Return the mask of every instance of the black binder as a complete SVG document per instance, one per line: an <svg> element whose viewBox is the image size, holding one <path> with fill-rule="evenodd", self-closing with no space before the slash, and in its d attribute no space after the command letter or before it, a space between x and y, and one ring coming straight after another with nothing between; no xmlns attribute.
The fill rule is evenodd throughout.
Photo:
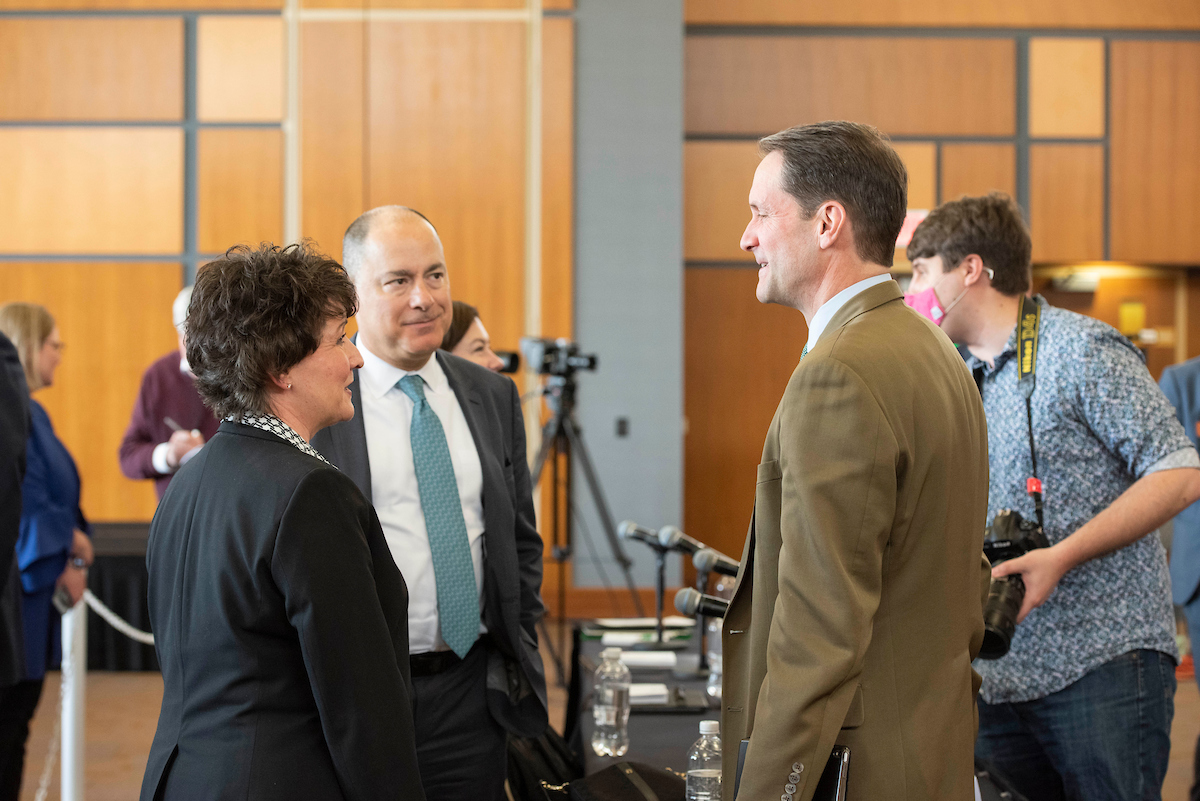
<svg viewBox="0 0 1200 801"><path fill-rule="evenodd" d="M850 751L847 746L835 745L816 786L813 801L845 801L847 792L848 770ZM742 740L739 747L737 767L735 777L734 793L735 799L739 787L749 740Z"/></svg>

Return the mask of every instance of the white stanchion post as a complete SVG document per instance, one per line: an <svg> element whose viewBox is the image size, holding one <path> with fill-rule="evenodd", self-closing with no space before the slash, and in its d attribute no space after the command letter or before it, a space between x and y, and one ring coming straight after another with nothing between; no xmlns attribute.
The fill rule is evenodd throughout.
<svg viewBox="0 0 1200 801"><path fill-rule="evenodd" d="M62 616L62 667L63 697L61 729L61 801L84 801L86 676L87 640L87 604L80 602Z"/></svg>

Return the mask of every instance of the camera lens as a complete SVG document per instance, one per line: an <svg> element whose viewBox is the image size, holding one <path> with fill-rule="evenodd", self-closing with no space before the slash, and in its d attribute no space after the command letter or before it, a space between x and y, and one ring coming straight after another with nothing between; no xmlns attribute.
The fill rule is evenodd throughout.
<svg viewBox="0 0 1200 801"><path fill-rule="evenodd" d="M979 655L981 659L992 660L1002 658L1009 650L1016 625L1017 616L1024 598L1025 590L1024 583L1018 574L998 579L993 579L990 585L989 594L984 610L985 634Z"/></svg>

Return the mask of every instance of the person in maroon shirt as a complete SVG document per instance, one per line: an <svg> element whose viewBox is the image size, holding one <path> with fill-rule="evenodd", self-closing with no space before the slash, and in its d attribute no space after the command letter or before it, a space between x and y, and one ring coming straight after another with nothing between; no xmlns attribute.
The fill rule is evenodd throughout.
<svg viewBox="0 0 1200 801"><path fill-rule="evenodd" d="M122 472L131 479L154 479L157 496L161 499L176 470L190 459L218 429L219 422L201 400L185 357L184 325L192 290L190 286L182 290L173 303L173 319L179 339L179 348L156 360L145 372L129 425L118 450Z"/></svg>

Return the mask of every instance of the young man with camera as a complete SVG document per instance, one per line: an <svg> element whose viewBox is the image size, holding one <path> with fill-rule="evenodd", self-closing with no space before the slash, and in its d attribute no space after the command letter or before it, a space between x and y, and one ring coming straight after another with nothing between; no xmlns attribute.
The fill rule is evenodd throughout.
<svg viewBox="0 0 1200 801"><path fill-rule="evenodd" d="M1200 460L1137 349L1108 324L1049 305L1039 296L1029 297L1031 243L1019 210L1008 196L994 194L943 203L916 230L907 251L914 270L906 301L961 345L981 392L987 420L990 458L989 521L1006 508L1036 522L1033 478L1041 480L1046 546L996 565L994 578L1019 574L1026 588L1009 652L998 660L976 662L984 678L979 701L980 730L975 752L1032 799L1106 799L1158 798L1168 761L1177 655L1166 558L1154 529L1200 497Z"/></svg>

